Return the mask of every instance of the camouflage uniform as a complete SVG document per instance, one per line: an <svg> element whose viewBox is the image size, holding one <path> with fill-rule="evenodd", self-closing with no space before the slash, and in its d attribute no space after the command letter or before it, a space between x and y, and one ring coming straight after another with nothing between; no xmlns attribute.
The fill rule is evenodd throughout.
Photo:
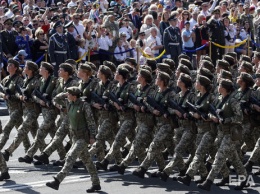
<svg viewBox="0 0 260 194"><path fill-rule="evenodd" d="M122 99L122 103L126 109L125 111L117 111L119 116L120 128L111 147L109 151L105 157L104 160L110 161L115 158L117 164L120 164L122 160L122 156L120 150L120 149L123 145L125 143L125 139L127 136L131 143L132 142L135 136L135 120L134 113L133 109L129 108L128 105L128 94L133 91L132 90L132 85L131 85L127 82L126 82L121 86L118 84L116 88L114 94L119 98L117 99ZM112 104L114 102L110 101L111 105Z"/></svg>
<svg viewBox="0 0 260 194"><path fill-rule="evenodd" d="M69 133L69 120L67 115L66 110L60 112L60 117L61 123L50 143L48 145L43 151L43 153L47 154L49 156L56 150L59 148L60 150L60 159L62 159L65 157L66 153L65 151L62 143L64 139ZM78 84L77 80L70 78L69 79L65 84L63 80L63 79L60 78L59 81L57 88L55 92L57 94L54 98L53 100L54 104L56 103L61 104L64 108L65 104L66 103L62 103L66 96L66 92L68 87L75 86L79 85Z"/></svg>
<svg viewBox="0 0 260 194"><path fill-rule="evenodd" d="M148 152L144 160L141 164L140 167L146 170L150 167L153 161L155 160L160 170L164 169L165 165L164 159L162 153L164 149L164 143L167 142L172 145L167 148L172 147L170 148L174 149L174 144L173 140L174 132L174 128L176 127L176 123L171 119L173 118L165 118L164 115L154 117L157 119L155 119L157 131L150 145L149 146ZM174 97L175 94L176 93L168 88L163 92L157 91L154 96L155 100L159 103L164 105L165 107L168 100ZM154 109L147 104L148 108L152 113Z"/></svg>
<svg viewBox="0 0 260 194"><path fill-rule="evenodd" d="M180 136L180 141L176 142L175 141L176 145L173 157L166 167L165 167L163 171L169 176L172 172L173 169L176 165L179 169L179 171L182 171L186 169L182 155L188 150L193 150L193 154L191 151L192 156L194 156L195 148L196 129L195 122L192 120L188 120L180 118L178 119L179 125L179 131L182 131L181 138ZM187 94L182 95L181 92L176 95L176 101L179 105L180 106L184 107L187 100L188 101L192 103L193 103L194 99L194 94L187 90Z"/></svg>
<svg viewBox="0 0 260 194"><path fill-rule="evenodd" d="M20 144L27 136L28 132L31 132L34 138L36 134L38 127L38 123L37 119L40 113L40 106L33 100L32 95L33 91L37 88L39 84L38 77L33 77L29 79L27 77L24 81L23 90L25 88L24 93L28 95L27 98L29 99L24 102L23 101L23 106L24 120L21 126L19 127L18 132L15 137L12 143L6 150L9 154L12 154L17 148Z"/></svg>
<svg viewBox="0 0 260 194"><path fill-rule="evenodd" d="M17 128L21 125L23 121L22 117L23 113L22 108L22 104L20 100L16 95L16 87L19 86L21 87L23 84L23 80L19 75L15 74L12 77L8 76L3 79L1 84L9 90L11 94L8 100L6 100L7 105L10 117L10 118L4 127L0 139L0 149L2 149L6 143L9 138L10 133L14 126L18 127ZM4 94L2 93L0 93L0 94L3 98Z"/></svg>
<svg viewBox="0 0 260 194"><path fill-rule="evenodd" d="M8 168L7 167L6 162L1 152L0 155L0 172L3 173L8 172Z"/></svg>
<svg viewBox="0 0 260 194"><path fill-rule="evenodd" d="M154 117L151 113L147 112L143 112L139 111L141 112L136 112L136 116L135 116L137 124L137 126L135 130L137 133L135 138L132 144L128 154L121 163L120 165L126 167L130 164L132 163L132 162L136 157L137 156L140 164L143 161L146 155L145 150L149 145L151 142L154 135ZM137 90L134 95L138 98L143 98L147 96L152 96L154 95L154 91L148 83L147 85L142 88L141 85L137 85ZM134 104L130 103L130 107L133 107Z"/></svg>
<svg viewBox="0 0 260 194"><path fill-rule="evenodd" d="M117 124L118 120L118 116L115 109L113 107L109 106L107 109L103 108L100 110L98 110L99 115L99 119L98 121L99 125L98 130L96 137L96 141L92 146L89 151L89 152L92 156L96 154L97 155L97 159L98 161L102 161L103 160L105 156L105 151L104 153L105 147L105 141L107 141L111 144L112 144L116 134L117 134L118 130ZM94 92L101 98L103 98L103 100L107 102L108 96L108 92L112 90L113 86L112 82L108 80L105 84L101 81L98 83ZM92 98L91 100L92 100L91 104L95 103Z"/></svg>
<svg viewBox="0 0 260 194"><path fill-rule="evenodd" d="M226 157L231 162L235 169L237 173L237 174L247 176L246 170L245 169L238 155L237 151L235 147L235 141L231 140L235 137L233 135L235 131L235 130L239 130L238 128L241 123L243 119L243 115L239 102L231 95L230 94L229 98L224 104L221 109L221 115L224 120L222 124L220 126L222 129L224 136L221 142L221 144L216 155L214 162L212 165L212 168L207 177L207 180L209 180L213 181L220 171L224 178L228 177L229 173L229 171L226 166Z"/></svg>
<svg viewBox="0 0 260 194"><path fill-rule="evenodd" d="M71 102L67 103L68 116L70 121L70 132L72 139L73 144L71 148L67 154L65 164L61 170L56 176L56 179L60 182L64 181L63 180L72 168L77 158L80 157L87 169L91 177L92 185L99 185L100 183L97 172L90 155L88 151L88 145L90 136L94 137L95 135L96 128L92 112L90 107L88 103L81 102L81 99L77 99L75 102Z"/></svg>

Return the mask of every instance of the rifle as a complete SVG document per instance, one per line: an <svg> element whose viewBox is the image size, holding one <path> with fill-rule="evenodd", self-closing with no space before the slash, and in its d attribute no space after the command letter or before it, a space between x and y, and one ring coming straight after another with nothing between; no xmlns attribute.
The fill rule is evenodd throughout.
<svg viewBox="0 0 260 194"><path fill-rule="evenodd" d="M208 115L207 114L200 111L199 108L198 108L194 105L189 102L186 102L187 105L192 112L195 112L199 114L202 118L206 120L207 118L208 120Z"/></svg>
<svg viewBox="0 0 260 194"><path fill-rule="evenodd" d="M25 101L28 101L31 97L26 89L19 87L21 86L16 85L16 91L21 95L25 97Z"/></svg>
<svg viewBox="0 0 260 194"><path fill-rule="evenodd" d="M169 114L168 109L163 106L160 105L160 103L159 105L155 99L149 96L147 96L146 102L152 107L157 110L163 115L166 114L168 116Z"/></svg>
<svg viewBox="0 0 260 194"><path fill-rule="evenodd" d="M10 88L9 90L6 86L5 88L0 82L0 91L1 91L7 96L11 96L12 92L11 94Z"/></svg>
<svg viewBox="0 0 260 194"><path fill-rule="evenodd" d="M110 100L116 103L121 107L122 107L122 110L125 111L126 107L121 103L113 92L109 92L109 96Z"/></svg>
<svg viewBox="0 0 260 194"><path fill-rule="evenodd" d="M250 104L257 104L255 105L260 106L260 101L258 100L254 97L250 96L249 99Z"/></svg>
<svg viewBox="0 0 260 194"><path fill-rule="evenodd" d="M140 107L145 106L142 102L142 100L138 100L136 96L132 93L129 93L129 98L130 102L131 102L136 105Z"/></svg>
<svg viewBox="0 0 260 194"><path fill-rule="evenodd" d="M49 107L52 105L51 99L50 101L48 98L48 94L44 93L43 94L37 89L35 89L33 93L34 93L35 96L44 102L45 102L46 106Z"/></svg>
<svg viewBox="0 0 260 194"><path fill-rule="evenodd" d="M215 116L219 121L220 122L222 122L224 120L219 114L217 111L217 109L211 104L209 104L209 112Z"/></svg>
<svg viewBox="0 0 260 194"><path fill-rule="evenodd" d="M97 103L101 105L102 105L103 108L106 103L104 99L100 97L99 98L99 94L98 96L95 92L91 92L91 99L93 99L95 103Z"/></svg>
<svg viewBox="0 0 260 194"><path fill-rule="evenodd" d="M186 112L189 116L189 113L181 106L175 101L171 99L168 101L168 103L169 107L173 109L177 110L182 114L182 118L183 116Z"/></svg>

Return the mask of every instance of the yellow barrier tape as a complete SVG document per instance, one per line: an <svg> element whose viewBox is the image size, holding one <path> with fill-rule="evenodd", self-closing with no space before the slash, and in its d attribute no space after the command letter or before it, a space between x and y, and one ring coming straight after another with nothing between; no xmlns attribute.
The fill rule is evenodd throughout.
<svg viewBox="0 0 260 194"><path fill-rule="evenodd" d="M232 48L239 47L241 45L246 43L248 39L246 39L241 42L237 44L230 46L225 46L218 44L214 42L210 42L216 46L220 47L221 48Z"/></svg>
<svg viewBox="0 0 260 194"><path fill-rule="evenodd" d="M143 56L147 58L152 60L156 60L160 58L165 54L166 50L164 49L163 51L159 56L155 57L151 57L145 53L142 49L139 50L142 52Z"/></svg>
<svg viewBox="0 0 260 194"><path fill-rule="evenodd" d="M78 60L76 60L77 63L81 61L88 53L89 52L85 52Z"/></svg>

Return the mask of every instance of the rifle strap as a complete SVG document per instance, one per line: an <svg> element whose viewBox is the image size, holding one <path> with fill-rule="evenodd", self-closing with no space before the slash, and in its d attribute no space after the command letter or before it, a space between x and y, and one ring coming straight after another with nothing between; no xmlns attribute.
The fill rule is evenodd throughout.
<svg viewBox="0 0 260 194"><path fill-rule="evenodd" d="M221 102L217 107L217 109L222 109L223 106L229 98L230 96L231 95L226 95L228 96L225 96Z"/></svg>
<svg viewBox="0 0 260 194"><path fill-rule="evenodd" d="M68 84L74 79L70 78L69 78L65 84L64 83L63 90L66 88L67 88Z"/></svg>
<svg viewBox="0 0 260 194"><path fill-rule="evenodd" d="M183 103L186 98L190 92L190 90L187 90L184 95L184 97L183 95L180 99L179 106L182 106Z"/></svg>
<svg viewBox="0 0 260 194"><path fill-rule="evenodd" d="M25 83L24 81L24 83L22 87L22 88L26 88L27 86L34 77L28 78L30 79L27 78Z"/></svg>
<svg viewBox="0 0 260 194"><path fill-rule="evenodd" d="M87 83L84 83L82 89L81 93L82 92L83 92L91 82L93 80L90 78Z"/></svg>
<svg viewBox="0 0 260 194"><path fill-rule="evenodd" d="M13 80L19 75L15 74L13 76L9 78L7 82L5 83L4 87L7 87L8 88L12 80Z"/></svg>
<svg viewBox="0 0 260 194"><path fill-rule="evenodd" d="M116 93L116 97L119 98L121 94L124 89L128 84L128 82L124 82L122 86L121 86L119 91Z"/></svg>
<svg viewBox="0 0 260 194"><path fill-rule="evenodd" d="M196 105L200 105L204 100L205 99L208 97L209 93L210 92L206 92L196 103Z"/></svg>
<svg viewBox="0 0 260 194"><path fill-rule="evenodd" d="M107 79L106 83L101 85L101 97L109 85L110 81L108 80Z"/></svg>
<svg viewBox="0 0 260 194"><path fill-rule="evenodd" d="M44 84L44 85L42 89L41 94L45 93L49 84L51 80L51 76L49 76Z"/></svg>
<svg viewBox="0 0 260 194"><path fill-rule="evenodd" d="M170 92L174 89L171 88L168 88L164 91L163 91L159 97L157 102L159 102L159 104L162 99L164 97Z"/></svg>

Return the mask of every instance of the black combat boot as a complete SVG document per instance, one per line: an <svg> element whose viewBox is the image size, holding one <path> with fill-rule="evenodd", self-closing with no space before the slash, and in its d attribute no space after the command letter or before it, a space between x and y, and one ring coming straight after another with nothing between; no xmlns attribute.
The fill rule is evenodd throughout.
<svg viewBox="0 0 260 194"><path fill-rule="evenodd" d="M140 178L144 178L145 174L147 170L142 167L137 168L136 170L134 170L132 174L139 177Z"/></svg>
<svg viewBox="0 0 260 194"><path fill-rule="evenodd" d="M214 183L212 181L207 179L207 180L202 183L197 185L198 187L199 188L205 190L210 191L211 187L211 185Z"/></svg>
<svg viewBox="0 0 260 194"><path fill-rule="evenodd" d="M5 160L5 161L9 161L10 154L6 149L2 154Z"/></svg>
<svg viewBox="0 0 260 194"><path fill-rule="evenodd" d="M187 174L184 176L179 176L177 177L177 181L182 183L188 186L190 185L191 181L192 178Z"/></svg>
<svg viewBox="0 0 260 194"><path fill-rule="evenodd" d="M93 193L93 192L101 190L101 186L99 185L93 185L88 189L85 191L88 193Z"/></svg>
<svg viewBox="0 0 260 194"><path fill-rule="evenodd" d="M61 160L56 160L54 163L53 161L53 166L64 166L65 163L65 159Z"/></svg>
<svg viewBox="0 0 260 194"><path fill-rule="evenodd" d="M252 167L253 169L254 162L248 161L244 166L247 172L250 173L252 172Z"/></svg>
<svg viewBox="0 0 260 194"><path fill-rule="evenodd" d="M73 168L77 168L75 169L80 168L84 168L84 165L81 159L80 161L76 161L73 166Z"/></svg>
<svg viewBox="0 0 260 194"><path fill-rule="evenodd" d="M226 178L222 178L221 181L215 184L217 186L224 186L229 183L229 177L224 177Z"/></svg>
<svg viewBox="0 0 260 194"><path fill-rule="evenodd" d="M49 158L48 160L49 156L45 153L43 152L42 154L38 155L34 155L34 157L32 158L36 159L36 160L41 162L45 164L49 164Z"/></svg>
<svg viewBox="0 0 260 194"><path fill-rule="evenodd" d="M0 181L7 180L5 179L10 179L10 175L9 175L8 171L1 173L0 177Z"/></svg>
<svg viewBox="0 0 260 194"><path fill-rule="evenodd" d="M156 171L155 171L150 174L150 177L154 178L159 177L159 172L160 174L163 170L164 169L160 169Z"/></svg>
<svg viewBox="0 0 260 194"><path fill-rule="evenodd" d="M24 162L30 164L32 163L33 159L27 155L23 157L19 157L18 160L20 162Z"/></svg>
<svg viewBox="0 0 260 194"><path fill-rule="evenodd" d="M129 151L127 148L123 148L125 149L121 152L123 158L124 158L128 155Z"/></svg>
<svg viewBox="0 0 260 194"><path fill-rule="evenodd" d="M253 174L257 176L260 175L260 169L255 172Z"/></svg>
<svg viewBox="0 0 260 194"><path fill-rule="evenodd" d="M59 188L60 182L54 177L53 176L54 180L55 181L47 182L46 185L47 186L53 189L58 190Z"/></svg>
<svg viewBox="0 0 260 194"><path fill-rule="evenodd" d="M110 162L106 159L102 160L101 162L97 161L96 164L96 166L97 170L102 169L106 171L109 163Z"/></svg>
<svg viewBox="0 0 260 194"><path fill-rule="evenodd" d="M247 180L245 180L240 183L241 184L237 186L233 189L238 190L242 190L246 187L249 187L250 186L249 182L247 185L248 178L245 179Z"/></svg>
<svg viewBox="0 0 260 194"><path fill-rule="evenodd" d="M109 171L112 172L118 171L119 167L117 164L115 164L109 167Z"/></svg>
<svg viewBox="0 0 260 194"><path fill-rule="evenodd" d="M197 184L202 183L206 180L207 176L203 177L202 177L194 182Z"/></svg>
<svg viewBox="0 0 260 194"><path fill-rule="evenodd" d="M69 151L71 147L71 143L69 142L67 142L67 143L64 148L65 148L65 151L68 152Z"/></svg>
<svg viewBox="0 0 260 194"><path fill-rule="evenodd" d="M176 175L172 178L174 180L172 181L177 181L177 177L181 177L185 176L185 174L187 170L186 168L183 170L182 170Z"/></svg>
<svg viewBox="0 0 260 194"><path fill-rule="evenodd" d="M124 175L125 171L125 170L127 167L122 164L123 165L119 165L118 168L118 173L122 175Z"/></svg>
<svg viewBox="0 0 260 194"><path fill-rule="evenodd" d="M166 174L163 170L162 172L159 172L159 176L162 181L166 182L169 176L170 175Z"/></svg>

